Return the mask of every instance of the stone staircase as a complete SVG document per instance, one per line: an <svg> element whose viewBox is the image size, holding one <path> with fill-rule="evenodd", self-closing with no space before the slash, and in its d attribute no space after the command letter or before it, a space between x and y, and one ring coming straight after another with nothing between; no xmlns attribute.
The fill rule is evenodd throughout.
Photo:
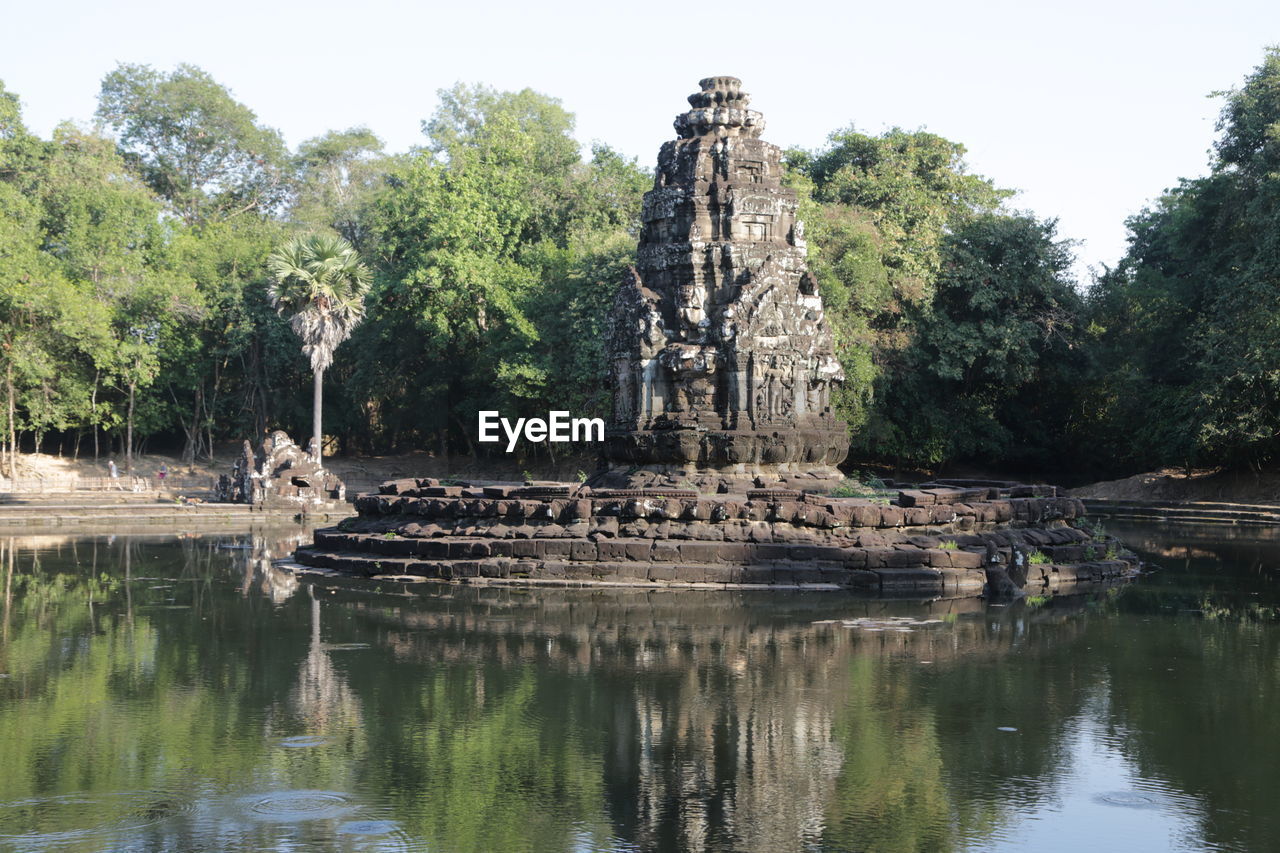
<svg viewBox="0 0 1280 853"><path fill-rule="evenodd" d="M1144 501L1127 499L1112 499L1082 498L1086 512L1089 516L1131 520L1152 520L1181 523L1244 525L1253 526L1280 526L1280 505L1219 502Z"/></svg>

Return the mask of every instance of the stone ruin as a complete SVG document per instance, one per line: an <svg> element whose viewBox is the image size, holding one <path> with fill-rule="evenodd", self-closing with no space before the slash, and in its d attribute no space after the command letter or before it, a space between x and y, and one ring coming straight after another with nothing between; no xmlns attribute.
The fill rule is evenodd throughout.
<svg viewBox="0 0 1280 853"><path fill-rule="evenodd" d="M778 482L808 491L829 489L843 479L835 466L845 458L848 446L847 426L833 413L831 398L843 377L814 276L807 269L803 222L797 218L797 193L782 184L781 148L760 139L765 124L734 77L711 77L700 81L701 90L688 98L691 110L675 118L676 139L662 145L653 189L645 194L636 264L618 292L608 318L606 348L614 399L604 449L606 469L591 479L592 485L615 487L657 485L728 491Z"/></svg>
<svg viewBox="0 0 1280 853"><path fill-rule="evenodd" d="M1114 541L1075 523L1085 512L1079 499L1059 495L1055 486L933 484L880 498L838 498L782 489L754 489L738 495L701 495L691 490L655 488L609 490L574 484L511 486L446 486L431 478L385 482L376 493L356 497L357 516L315 533L315 545L297 550L294 560L311 568L385 579L433 579L483 584L536 584L720 588L859 589L881 594L957 597L1069 592L1093 584L1118 580L1132 575L1137 559Z"/></svg>
<svg viewBox="0 0 1280 853"><path fill-rule="evenodd" d="M646 195L637 265L622 284L608 319L608 356L614 395L602 470L585 484L447 485L432 479L394 480L354 500L358 515L315 533L314 545L298 549L293 559L306 570L405 580L432 579L470 583L725 588L853 589L914 597L1004 596L1069 591L1134 575L1137 557L1082 524L1083 504L1049 486L955 480L859 497L823 495L842 479L836 467L847 451L846 427L832 412L831 393L843 379L814 279L805 267L805 246L794 193L780 184L780 150L758 138L764 125L732 77L711 77L690 100L692 109L675 120L679 138L662 147L654 189Z"/></svg>
<svg viewBox="0 0 1280 853"><path fill-rule="evenodd" d="M240 457L235 464L231 475L220 475L215 498L220 502L245 503L266 509L295 509L305 511L316 508L329 508L346 500L345 485L335 474L324 469L313 453L301 448L281 429L267 435L257 450L245 439Z"/></svg>

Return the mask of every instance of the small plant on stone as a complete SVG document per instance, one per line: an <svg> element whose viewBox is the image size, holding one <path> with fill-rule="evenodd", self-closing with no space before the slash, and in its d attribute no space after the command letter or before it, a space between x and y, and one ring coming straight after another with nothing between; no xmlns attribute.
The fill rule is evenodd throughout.
<svg viewBox="0 0 1280 853"><path fill-rule="evenodd" d="M857 479L845 479L842 483L834 488L830 493L832 497L870 497L874 496L875 492L874 488L864 483Z"/></svg>
<svg viewBox="0 0 1280 853"><path fill-rule="evenodd" d="M577 481L584 484L588 476L586 472L582 470L578 470L576 476Z"/></svg>
<svg viewBox="0 0 1280 853"><path fill-rule="evenodd" d="M1050 558L1042 551L1036 550L1029 554L1027 560L1028 564L1037 565L1041 565L1050 563Z"/></svg>
<svg viewBox="0 0 1280 853"><path fill-rule="evenodd" d="M1107 548L1105 558L1108 560L1115 560L1119 558L1119 549L1114 543Z"/></svg>
<svg viewBox="0 0 1280 853"><path fill-rule="evenodd" d="M1098 559L1098 548L1094 545L1088 545L1085 550L1085 560L1092 561Z"/></svg>
<svg viewBox="0 0 1280 853"><path fill-rule="evenodd" d="M944 540L939 543L938 548L942 550L946 550L951 551L958 550L958 543L953 540Z"/></svg>
<svg viewBox="0 0 1280 853"><path fill-rule="evenodd" d="M525 483L529 483L533 482L534 478L531 472L525 469L522 473L522 478Z"/></svg>
<svg viewBox="0 0 1280 853"><path fill-rule="evenodd" d="M392 539L397 538L398 535L396 531L389 530L383 534L384 538L388 539Z"/></svg>
<svg viewBox="0 0 1280 853"><path fill-rule="evenodd" d="M1100 538L1104 532L1104 527L1099 519L1089 518L1081 518L1076 520L1074 526L1078 529L1088 534L1093 538Z"/></svg>

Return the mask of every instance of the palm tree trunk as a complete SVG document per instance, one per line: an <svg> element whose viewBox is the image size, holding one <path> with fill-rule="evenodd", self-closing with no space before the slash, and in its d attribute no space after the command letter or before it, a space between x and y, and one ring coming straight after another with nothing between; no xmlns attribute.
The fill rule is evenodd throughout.
<svg viewBox="0 0 1280 853"><path fill-rule="evenodd" d="M313 425L314 459L317 463L321 462L323 454L322 445L322 404L323 382L323 370L316 370L314 374L313 417Z"/></svg>
<svg viewBox="0 0 1280 853"><path fill-rule="evenodd" d="M135 402L136 380L130 380L129 387L125 448L126 474L131 478L133 473L133 435Z"/></svg>

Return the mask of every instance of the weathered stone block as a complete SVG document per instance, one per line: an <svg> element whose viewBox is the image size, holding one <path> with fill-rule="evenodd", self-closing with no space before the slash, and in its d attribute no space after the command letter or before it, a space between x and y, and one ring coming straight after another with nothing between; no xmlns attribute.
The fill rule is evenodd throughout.
<svg viewBox="0 0 1280 853"><path fill-rule="evenodd" d="M621 562L627 560L625 544L623 540L615 539L613 540L602 540L597 543L597 549L600 561Z"/></svg>
<svg viewBox="0 0 1280 853"><path fill-rule="evenodd" d="M919 507L912 507L903 509L904 519L904 524L910 526L923 526L929 524L931 520L931 507L923 506Z"/></svg>
<svg viewBox="0 0 1280 853"><path fill-rule="evenodd" d="M880 507L880 517L879 526L889 528L902 526L904 518L902 509L898 507L888 506Z"/></svg>
<svg viewBox="0 0 1280 853"><path fill-rule="evenodd" d="M887 556L885 565L889 568L899 568L920 567L926 564L926 552L915 547L907 550L899 549L894 549Z"/></svg>
<svg viewBox="0 0 1280 853"><path fill-rule="evenodd" d="M925 551L927 565L937 568L948 568L952 567L952 550L932 548Z"/></svg>
<svg viewBox="0 0 1280 853"><path fill-rule="evenodd" d="M631 565L636 566L638 571L646 571L649 581L671 581L681 579L683 573L677 564L667 563L632 563Z"/></svg>
<svg viewBox="0 0 1280 853"><path fill-rule="evenodd" d="M570 556L572 560L585 561L589 560L592 561L599 559L599 553L598 548L600 544L604 544L607 541L602 539L601 543L586 541L575 541L571 542Z"/></svg>
<svg viewBox="0 0 1280 853"><path fill-rule="evenodd" d="M546 539L544 540L538 540L538 551L539 555L551 558L566 558L570 556L573 542L568 539Z"/></svg>
<svg viewBox="0 0 1280 853"><path fill-rule="evenodd" d="M617 518L613 517L597 517L592 519L589 530L590 534L594 534L604 537L617 537L619 530L619 522Z"/></svg>
<svg viewBox="0 0 1280 853"><path fill-rule="evenodd" d="M668 562L678 562L680 558L679 546L675 542L659 541L654 541L651 553L651 559L655 561Z"/></svg>
<svg viewBox="0 0 1280 853"><path fill-rule="evenodd" d="M710 563L718 561L720 546L714 543L698 542L685 542L679 546L681 561L692 563Z"/></svg>
<svg viewBox="0 0 1280 853"><path fill-rule="evenodd" d="M919 507L936 503L936 500L933 494L924 491L916 490L904 490L899 492L896 499L896 503L902 507Z"/></svg>
<svg viewBox="0 0 1280 853"><path fill-rule="evenodd" d="M866 565L868 569L873 569L882 568L887 566L891 554L895 553L894 548L884 547L869 547L862 550L866 557Z"/></svg>

